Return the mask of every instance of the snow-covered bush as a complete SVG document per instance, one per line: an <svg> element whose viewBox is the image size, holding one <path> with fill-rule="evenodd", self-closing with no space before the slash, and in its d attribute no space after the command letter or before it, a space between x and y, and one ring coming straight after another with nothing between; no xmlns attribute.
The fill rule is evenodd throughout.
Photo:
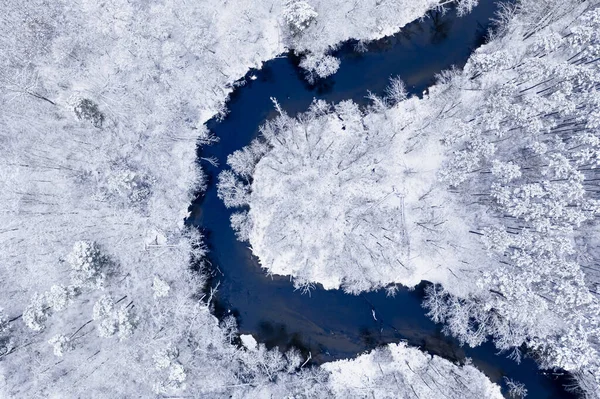
<svg viewBox="0 0 600 399"><path fill-rule="evenodd" d="M310 54L305 55L300 63L300 67L306 70L306 78L310 83L314 83L319 78L325 78L334 74L339 69L340 63L339 59L330 55L326 55L309 53Z"/></svg>

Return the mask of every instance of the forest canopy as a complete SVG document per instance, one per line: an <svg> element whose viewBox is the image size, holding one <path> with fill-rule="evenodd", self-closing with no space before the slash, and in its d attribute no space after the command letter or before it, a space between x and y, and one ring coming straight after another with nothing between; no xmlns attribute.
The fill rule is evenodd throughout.
<svg viewBox="0 0 600 399"><path fill-rule="evenodd" d="M441 73L424 98L404 98L401 81L393 81L385 97L372 97L372 105L364 110L349 102L329 104L316 100L308 111L292 118L279 110L279 116L264 125L257 145L268 147L240 167L245 149L230 156L233 172L224 172L244 194L237 205L248 208L236 215L233 225L270 273L292 275L300 288L314 283L357 293L396 283L414 285L421 280L432 281L425 304L434 321L444 323L444 330L470 346L478 346L491 337L497 348L520 362L524 346L544 368L562 368L574 373L583 394L596 398L600 390L600 277L597 245L599 205L598 174L600 55L600 8L596 2L525 1L503 5L489 43L475 51L463 70L452 69ZM223 183L220 191L227 204L228 186Z"/></svg>

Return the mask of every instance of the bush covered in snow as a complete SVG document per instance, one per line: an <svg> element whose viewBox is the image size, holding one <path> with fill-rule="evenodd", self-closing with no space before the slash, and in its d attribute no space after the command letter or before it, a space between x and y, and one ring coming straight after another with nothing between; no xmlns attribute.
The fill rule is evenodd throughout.
<svg viewBox="0 0 600 399"><path fill-rule="evenodd" d="M325 78L334 74L339 68L340 60L330 55L319 55L309 54L302 59L300 66L308 72L306 76L309 83L314 83L317 78Z"/></svg>

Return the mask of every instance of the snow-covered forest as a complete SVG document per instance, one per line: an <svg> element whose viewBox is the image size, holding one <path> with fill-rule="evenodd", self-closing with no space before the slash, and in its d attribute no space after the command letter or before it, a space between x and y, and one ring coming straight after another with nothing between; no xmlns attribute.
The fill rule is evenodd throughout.
<svg viewBox="0 0 600 399"><path fill-rule="evenodd" d="M216 140L203 125L212 116L226 113L225 101L246 71L291 48L303 56L308 79L333 73L340 63L328 53L349 38L367 41L390 34L440 4L435 0L270 2L205 0L193 3L181 0L147 1L0 1L0 196L2 204L0 235L0 397L211 397L383 397L412 391L416 396L457 398L470 397L499 397L499 389L471 365L459 366L399 344L352 360L319 368L309 367L296 351L283 354L260 345L248 348L239 344L234 318L218 321L211 313L212 292L205 290L204 258L207 252L200 233L183 225L189 203L206 185L201 166L196 163L196 146L208 145ZM355 365L370 364L369 371L378 375L361 375ZM475 0L459 1L460 12L468 12ZM357 390L345 392L348 375Z"/></svg>
<svg viewBox="0 0 600 399"><path fill-rule="evenodd" d="M519 362L525 349L544 368L562 368L574 374L577 388L585 397L600 398L600 276L598 247L598 148L600 141L600 4L596 1L523 0L503 6L489 43L475 52L463 70L449 70L438 75L437 84L420 97L409 97L400 77L392 80L385 97L372 96L371 105L366 110L349 101L331 104L316 100L308 110L295 118L287 115L273 99L280 116L263 124L260 137L247 147L229 156L230 169L219 175L219 192L226 205L239 209L230 220L240 239L248 241L267 272L294 276L296 286L308 289L313 282L355 293L388 286L393 295L393 282L412 286L425 279L431 282L424 305L434 321L444 323L445 332L474 347L491 338L501 352Z"/></svg>

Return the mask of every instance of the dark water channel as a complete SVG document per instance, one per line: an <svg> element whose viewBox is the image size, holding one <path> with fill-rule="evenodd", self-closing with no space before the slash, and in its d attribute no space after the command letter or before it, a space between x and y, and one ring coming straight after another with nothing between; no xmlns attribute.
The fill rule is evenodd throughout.
<svg viewBox="0 0 600 399"><path fill-rule="evenodd" d="M249 72L244 86L235 90L228 103L229 115L222 121L211 120L207 126L221 139L218 144L201 149L203 157L216 157L220 165L219 169L203 163L210 177L208 192L192 204L189 222L205 231L213 270L213 286L220 282L216 303L217 317L233 314L237 317L240 333L251 334L269 347L278 346L284 350L292 346L299 348L306 354L311 353L314 364L353 356L386 343L403 341L456 362L468 357L493 380L501 383L504 375L527 384L529 398L565 398L574 397L562 389L565 377L557 373L539 371L532 359L526 359L519 365L496 351L490 343L477 348L460 347L456 341L443 335L440 327L426 317L421 305L423 285L414 290L402 289L391 299L382 291L353 296L338 290L324 290L318 286L308 295L295 291L289 277L267 276L245 243L238 242L229 224L230 212L216 196L215 177L226 164L226 156L246 145L257 135L260 124L275 114L270 97L275 97L290 115L306 110L314 97L333 102L350 99L362 105L367 105L366 91L381 94L392 76L401 76L412 94L419 94L434 82L434 74L453 66L462 67L473 50L482 43L497 6L490 0L483 0L469 16L457 18L453 10L445 14L433 13L427 19L409 24L397 35L372 43L364 54L354 52L352 43L345 44L336 54L342 59L341 69L333 76L311 87L304 81L293 56L281 57L265 63L262 69Z"/></svg>

